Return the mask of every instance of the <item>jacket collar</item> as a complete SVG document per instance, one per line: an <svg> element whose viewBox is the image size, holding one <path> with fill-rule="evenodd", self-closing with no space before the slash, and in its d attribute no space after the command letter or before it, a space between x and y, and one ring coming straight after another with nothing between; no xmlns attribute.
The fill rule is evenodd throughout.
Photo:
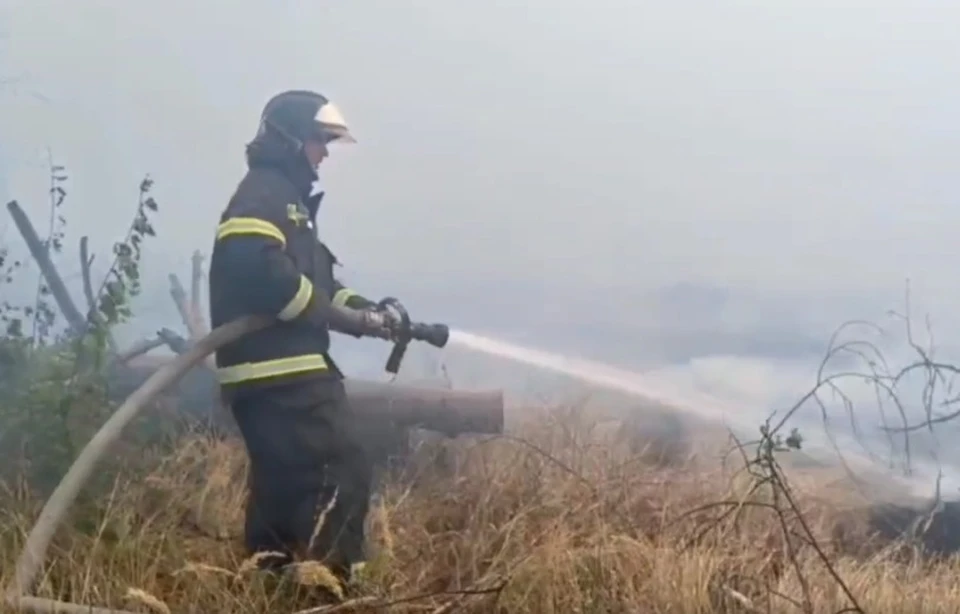
<svg viewBox="0 0 960 614"><path fill-rule="evenodd" d="M246 147L246 157L248 169L267 168L277 171L293 185L304 203L315 202L313 208L308 204L312 216L316 217L316 210L322 197L322 191L319 198L312 197L313 185L318 179L318 175L300 151L294 151L283 141L266 133L259 136Z"/></svg>
<svg viewBox="0 0 960 614"><path fill-rule="evenodd" d="M316 227L316 219L321 202L326 192L321 191L310 195L304 199L304 203L309 213L310 220Z"/></svg>

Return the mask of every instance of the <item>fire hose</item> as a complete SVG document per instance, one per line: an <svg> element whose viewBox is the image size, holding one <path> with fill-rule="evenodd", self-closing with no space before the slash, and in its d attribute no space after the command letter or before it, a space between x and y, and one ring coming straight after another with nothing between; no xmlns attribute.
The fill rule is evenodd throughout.
<svg viewBox="0 0 960 614"><path fill-rule="evenodd" d="M272 318L261 316L246 316L216 328L184 352L157 370L133 393L117 409L83 449L47 501L29 534L16 564L14 578L6 591L6 602L17 610L64 614L135 614L127 611L99 608L31 596L35 581L55 532L99 461L129 423L161 394L218 349L248 334L267 327L276 321ZM393 339L395 344L387 365L387 371L398 370L408 343L412 340L421 340L442 348L450 335L445 325L427 325L411 322L405 309L395 298L381 300L380 309L393 309L399 317L391 330L371 326L371 312L335 306L326 301L322 307L331 327L363 331L372 336Z"/></svg>

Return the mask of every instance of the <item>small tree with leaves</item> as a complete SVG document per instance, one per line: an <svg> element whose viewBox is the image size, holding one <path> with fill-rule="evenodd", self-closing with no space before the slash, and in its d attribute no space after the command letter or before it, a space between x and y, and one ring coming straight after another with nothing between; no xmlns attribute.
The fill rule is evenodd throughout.
<svg viewBox="0 0 960 614"><path fill-rule="evenodd" d="M17 385L6 386L7 403L0 399L0 435L8 444L15 440L27 465L25 469L32 485L44 491L56 483L77 453L78 446L87 440L113 410L107 394L108 383L102 368L107 356L107 340L112 328L131 319L131 301L141 292L140 263L144 239L156 235L150 217L159 208L151 193L153 181L148 177L141 181L136 211L124 237L113 245L113 260L94 297L95 301L82 330L71 338L51 336L54 311L45 306L49 291L44 283L38 284L37 303L44 309L12 309L7 315L7 334L2 344L20 352L19 371L29 376L17 378ZM66 194L61 184L66 178L63 167L51 165L51 229L43 248L58 252L62 249L66 220L62 210ZM32 336L24 336L23 316L33 321ZM10 263L8 276L11 280L20 263Z"/></svg>

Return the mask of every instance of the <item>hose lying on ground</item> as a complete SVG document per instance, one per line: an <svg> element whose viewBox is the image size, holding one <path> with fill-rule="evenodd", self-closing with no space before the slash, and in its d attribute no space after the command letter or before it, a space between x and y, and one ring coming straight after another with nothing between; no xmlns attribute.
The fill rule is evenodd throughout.
<svg viewBox="0 0 960 614"><path fill-rule="evenodd" d="M99 461L109 448L119 437L125 426L169 387L220 347L250 333L268 326L273 319L259 316L248 316L219 327L201 339L186 352L158 369L112 415L84 448L45 504L16 563L14 580L7 589L6 601L17 610L49 613L134 614L123 611L95 608L29 596L54 534Z"/></svg>
<svg viewBox="0 0 960 614"><path fill-rule="evenodd" d="M268 326L274 322L274 318L263 316L246 316L221 326L199 340L185 352L159 368L131 395L105 423L84 448L45 504L16 563L14 581L7 587L6 602L17 610L44 613L74 614L82 612L94 614L134 614L126 611L104 609L30 596L37 576L54 534L90 476L96 464L119 437L125 427L146 407L193 368L222 346L250 333ZM322 293L314 293L314 301L332 328L352 330L378 337L390 337L377 321L371 320L369 312L334 306Z"/></svg>

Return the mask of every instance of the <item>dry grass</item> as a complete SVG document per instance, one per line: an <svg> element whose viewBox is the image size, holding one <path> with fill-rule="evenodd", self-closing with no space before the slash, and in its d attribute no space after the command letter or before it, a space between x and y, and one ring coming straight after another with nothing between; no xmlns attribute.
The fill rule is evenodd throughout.
<svg viewBox="0 0 960 614"><path fill-rule="evenodd" d="M796 611L802 590L786 556L782 534L771 512L757 508L744 509L740 523L726 523L711 531L704 530L709 512L684 515L708 502L744 498L746 476L720 464L715 448L687 458L671 447L671 457L660 462L651 450L615 431L601 436L572 416L537 416L511 438L447 444L454 468L439 472L429 463L414 462L417 478L389 483L370 519L373 554L365 575L366 597L327 611L308 593L272 584L252 573L240 547L246 458L238 444L188 438L146 479L119 479L110 496L76 512L74 527L59 534L36 594L87 604L129 608L147 612L339 612L375 610L389 603L396 612L637 612L690 614L711 612ZM795 484L807 518L865 612L960 612L960 567L954 563L926 563L881 552L867 559L842 555L829 542L837 524L857 519L850 488L825 469L797 469ZM7 575L39 505L11 487L2 522L2 575ZM849 605L828 571L808 547L798 558L816 612L836 612ZM298 575L323 583L323 570L301 565Z"/></svg>

